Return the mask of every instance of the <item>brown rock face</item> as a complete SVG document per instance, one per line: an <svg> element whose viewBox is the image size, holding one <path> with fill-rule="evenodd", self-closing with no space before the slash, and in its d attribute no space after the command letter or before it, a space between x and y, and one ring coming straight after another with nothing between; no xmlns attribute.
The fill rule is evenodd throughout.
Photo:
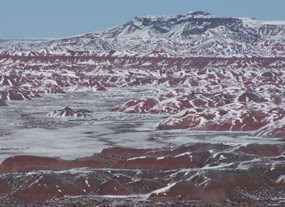
<svg viewBox="0 0 285 207"><path fill-rule="evenodd" d="M0 106L7 106L4 100L2 99L0 99Z"/></svg>
<svg viewBox="0 0 285 207"><path fill-rule="evenodd" d="M98 192L99 195L118 195L120 196L125 195L130 195L132 194L127 188L123 186L125 184L121 184L116 181L111 179L101 184L101 185Z"/></svg>
<svg viewBox="0 0 285 207"><path fill-rule="evenodd" d="M60 169L61 167L61 163L59 160L52 158L45 157L25 156L14 156L16 157L11 157L7 159L1 164L0 168L1 172L19 172L37 170L47 170L51 168L56 168Z"/></svg>
<svg viewBox="0 0 285 207"><path fill-rule="evenodd" d="M266 112L259 110L250 110L247 108L242 107L242 108L235 109L231 108L227 111L220 109L216 111L211 109L204 109L198 110L194 109L187 109L175 115L171 116L167 119L159 124L158 129L168 130L173 129L186 129L206 131L245 131L252 132L257 136L282 137L284 133L284 128L282 124L282 121L284 117L284 110L280 108L273 109ZM273 119L275 123L274 125L272 119Z"/></svg>
<svg viewBox="0 0 285 207"><path fill-rule="evenodd" d="M182 182L176 183L175 185L168 190L164 192L160 192L152 194L150 197L150 199L159 201L158 200L162 201L166 199L181 199L179 198L186 199L196 200L200 199L202 193L197 186L190 182L184 181Z"/></svg>
<svg viewBox="0 0 285 207"><path fill-rule="evenodd" d="M106 167L106 165L98 160L96 159L87 159L89 160L83 159L75 160L72 162L59 159L46 157L28 156L16 156L5 159L3 162L0 166L0 172L4 173L9 172L7 173L20 172L27 172L37 170L57 170L55 171L69 169L80 167L96 167L101 168Z"/></svg>
<svg viewBox="0 0 285 207"><path fill-rule="evenodd" d="M153 169L162 170L169 169L186 168L190 168L195 166L199 164L199 161L193 160L193 158L188 156L182 156L178 158L170 157L163 157L159 158L155 157L147 157L135 158L127 160L120 161L114 166L117 168L138 169Z"/></svg>
<svg viewBox="0 0 285 207"><path fill-rule="evenodd" d="M27 90L19 90L11 89L7 91L0 91L0 96L3 101L6 100L14 100L18 101L25 100L29 100L33 98L38 98L40 97L39 93L33 91Z"/></svg>
<svg viewBox="0 0 285 207"><path fill-rule="evenodd" d="M0 171L2 175L0 182L0 202L6 202L5 199L16 196L18 201L32 204L37 202L42 203L59 202L68 196L76 196L79 203L82 197L95 196L99 198L106 196L110 199L117 197L132 199L137 197L145 202L159 203L165 201L172 203L184 201L200 202L211 205L230 205L236 201L259 206L268 206L268 199L275 195L275 204L282 200L285 190L284 186L285 174L284 157L285 145L263 145L253 144L241 146L233 146L222 144L191 144L168 148L144 149L109 148L94 156L70 161L44 157L20 156L6 159L0 166Z"/></svg>
<svg viewBox="0 0 285 207"><path fill-rule="evenodd" d="M6 180L0 180L0 197L5 196L7 196L12 190L10 186L8 185L8 181Z"/></svg>
<svg viewBox="0 0 285 207"><path fill-rule="evenodd" d="M77 117L79 118L90 117L91 110L90 112L90 110L82 109L74 110L69 107L65 107L65 108L60 110L54 111L48 114L48 116L55 117Z"/></svg>
<svg viewBox="0 0 285 207"><path fill-rule="evenodd" d="M68 196L74 196L79 195L83 193L72 183L65 179L58 179L51 176L46 176L42 178L41 178L30 185L22 191L20 193L20 198L26 201L31 203L36 202L41 202L57 197L65 195Z"/></svg>
<svg viewBox="0 0 285 207"><path fill-rule="evenodd" d="M240 147L238 150L240 151L248 154L260 156L273 157L281 156L284 152L285 150L284 146L272 145L265 145L251 144L249 145Z"/></svg>
<svg viewBox="0 0 285 207"><path fill-rule="evenodd" d="M131 100L123 105L119 107L116 107L112 108L112 111L117 111L129 113L154 113L150 110L159 102L157 100L149 98L145 99L137 100Z"/></svg>

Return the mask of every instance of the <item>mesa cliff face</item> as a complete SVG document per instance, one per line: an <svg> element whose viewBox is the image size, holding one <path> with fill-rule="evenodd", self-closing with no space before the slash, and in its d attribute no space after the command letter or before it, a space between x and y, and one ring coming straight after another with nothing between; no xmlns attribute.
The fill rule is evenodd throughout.
<svg viewBox="0 0 285 207"><path fill-rule="evenodd" d="M113 50L119 56L130 55L157 56L155 55L180 57L199 56L242 56L247 55L254 56L284 56L285 46L284 32L285 26L284 22L257 21L257 20L245 18L236 18L217 16L202 12L193 12L179 15L137 17L123 25L119 26L100 32L86 34L69 38L40 41L23 41L19 40L15 41L7 41L0 43L1 51L20 52L30 53L29 52L52 54L53 53L61 53L65 54L68 51L76 51L81 52L86 51L98 54L103 54Z"/></svg>

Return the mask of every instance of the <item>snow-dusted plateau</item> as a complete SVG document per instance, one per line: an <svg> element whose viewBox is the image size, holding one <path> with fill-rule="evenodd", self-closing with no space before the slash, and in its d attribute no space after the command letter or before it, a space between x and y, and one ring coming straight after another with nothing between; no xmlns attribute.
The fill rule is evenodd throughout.
<svg viewBox="0 0 285 207"><path fill-rule="evenodd" d="M217 206L239 206L244 207L285 206L285 22L264 21L247 18L234 18L217 16L203 12L192 12L179 15L137 17L123 25L103 31L61 39L33 40L0 40L0 206L42 206L51 207L66 206L70 207L93 206Z"/></svg>

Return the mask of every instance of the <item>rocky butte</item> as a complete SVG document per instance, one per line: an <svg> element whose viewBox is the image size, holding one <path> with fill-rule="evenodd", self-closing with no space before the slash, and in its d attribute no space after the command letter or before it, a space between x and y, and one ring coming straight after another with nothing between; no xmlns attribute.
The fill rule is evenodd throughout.
<svg viewBox="0 0 285 207"><path fill-rule="evenodd" d="M159 142L153 138L153 147L134 147L138 135L132 134L130 146L118 146L111 141L108 147L90 156L79 156L73 159L65 159L59 156L53 156L53 151L47 156L24 153L20 150L5 159L0 166L0 206L194 206L285 206L285 200L285 106L285 22L264 21L247 18L237 18L217 16L204 12L192 12L177 15L136 17L125 24L100 32L90 33L62 39L34 40L10 40L0 41L0 114L4 116L6 111L11 110L21 114L20 121L12 120L14 128L7 134L5 130L7 123L1 125L0 131L1 143L5 146L5 139L27 126L34 129L48 129L52 124L55 134L59 127L70 129L75 126L91 126L99 120L104 122L113 114L122 117L156 117L157 122L151 128L153 133L175 133L178 140L183 133L195 132L203 134L196 143L191 142L191 135L175 145L169 141L167 146L160 147ZM97 117L98 113L81 106L91 106L98 97L94 95L93 100L62 102L56 107L51 105L66 94L74 97L87 93L101 94L102 97L110 91L111 97L123 90L132 90L145 87L151 88L151 93L137 93L137 96L126 95L124 100L112 104L103 113L109 115L102 119ZM23 114L21 103L40 103L47 107L41 109L46 113ZM236 144L210 141L215 133L223 133ZM257 140L250 143L242 141L245 135ZM54 142L60 141L60 136L55 136ZM82 138L78 137L78 142L85 142ZM167 143L167 137L160 138Z"/></svg>

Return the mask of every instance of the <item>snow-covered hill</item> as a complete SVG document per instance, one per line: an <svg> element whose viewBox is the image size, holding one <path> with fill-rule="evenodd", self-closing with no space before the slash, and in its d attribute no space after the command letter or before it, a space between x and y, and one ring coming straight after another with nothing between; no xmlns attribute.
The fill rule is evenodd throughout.
<svg viewBox="0 0 285 207"><path fill-rule="evenodd" d="M285 22L262 21L246 18L236 18L216 16L203 12L192 12L179 15L137 17L123 25L119 26L100 32L91 33L73 37L61 39L34 41L30 40L22 41L17 40L5 42L0 45L0 51L21 52L60 53L65 53L68 51L87 51L99 54L103 54L113 51L117 51L117 54L124 55L132 54L143 55L181 56L181 57L198 56L242 56L246 55L265 56L280 56L285 55Z"/></svg>

